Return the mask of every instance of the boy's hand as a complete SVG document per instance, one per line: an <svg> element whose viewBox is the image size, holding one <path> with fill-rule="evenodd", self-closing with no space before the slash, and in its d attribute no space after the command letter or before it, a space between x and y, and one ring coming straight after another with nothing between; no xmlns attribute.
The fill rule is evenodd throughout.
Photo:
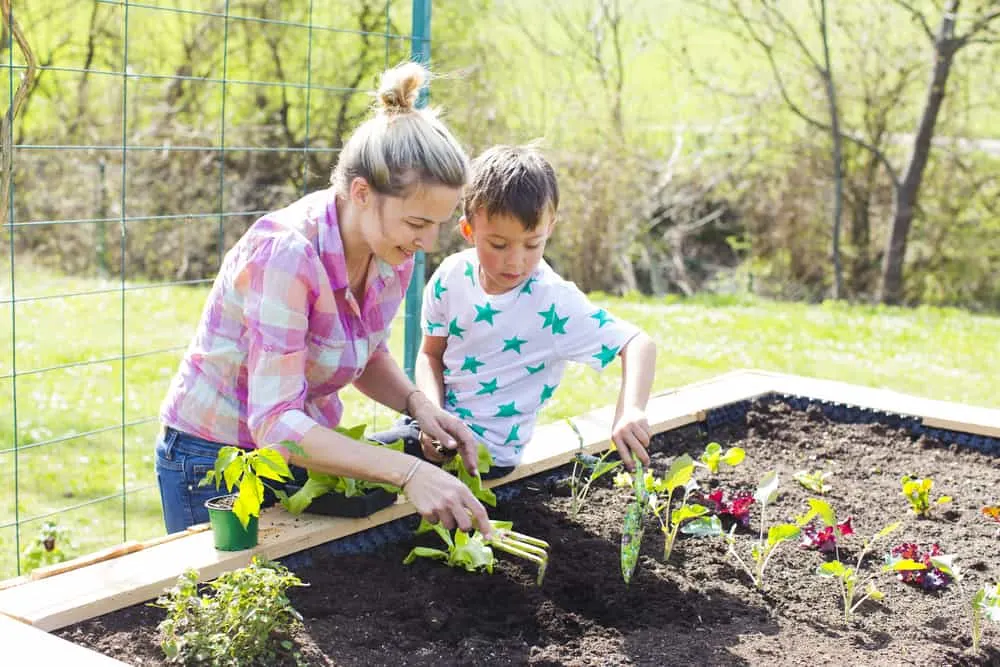
<svg viewBox="0 0 1000 667"><path fill-rule="evenodd" d="M413 400L416 404L411 411L411 415L417 422L422 432L430 441L437 440L447 450L457 450L463 461L466 470L473 475L478 474L478 444L474 434L461 420L433 404L421 391L416 396L421 398ZM441 457L431 444L430 449L436 459L445 460L448 456ZM421 445L426 455L428 451L425 439L421 437Z"/></svg>
<svg viewBox="0 0 1000 667"><path fill-rule="evenodd" d="M421 432L420 437L421 448L424 456L427 460L436 463L442 463L448 460L457 454L457 449L450 449L446 447L439 441L432 438L425 432Z"/></svg>
<svg viewBox="0 0 1000 667"><path fill-rule="evenodd" d="M630 471L634 470L634 459L638 458L643 464L648 466L650 461L647 449L651 439L651 432L645 411L637 408L627 408L616 421L612 430L612 439L626 468Z"/></svg>

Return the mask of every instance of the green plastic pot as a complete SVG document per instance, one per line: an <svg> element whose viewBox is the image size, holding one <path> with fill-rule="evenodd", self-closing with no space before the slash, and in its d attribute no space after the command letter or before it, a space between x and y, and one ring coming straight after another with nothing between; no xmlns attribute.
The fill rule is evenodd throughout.
<svg viewBox="0 0 1000 667"><path fill-rule="evenodd" d="M245 528L232 510L232 505L236 495L225 495L212 498L205 502L205 506L208 511L216 549L224 551L237 551L252 548L258 544L258 517L251 516Z"/></svg>

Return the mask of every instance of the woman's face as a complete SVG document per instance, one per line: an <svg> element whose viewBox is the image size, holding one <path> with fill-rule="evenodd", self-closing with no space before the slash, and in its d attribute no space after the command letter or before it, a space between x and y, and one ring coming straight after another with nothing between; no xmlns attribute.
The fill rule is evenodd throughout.
<svg viewBox="0 0 1000 667"><path fill-rule="evenodd" d="M380 259L394 266L404 263L418 250L430 251L434 249L441 226L452 220L461 194L461 189L440 185L422 185L405 197L375 194L362 228L365 238L374 254Z"/></svg>

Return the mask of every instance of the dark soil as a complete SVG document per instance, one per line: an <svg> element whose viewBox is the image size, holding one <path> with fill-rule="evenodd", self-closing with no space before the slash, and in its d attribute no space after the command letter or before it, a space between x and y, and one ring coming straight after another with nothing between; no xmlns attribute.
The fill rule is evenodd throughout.
<svg viewBox="0 0 1000 667"><path fill-rule="evenodd" d="M878 425L846 425L828 421L818 410L795 411L782 404L755 405L743 424L721 428L708 435L693 426L657 437L653 468L662 475L672 457L686 451L696 458L710 439L747 449L747 461L735 468L725 468L711 480L729 489L753 490L762 474L775 469L781 474L781 494L767 516L788 521L805 511L808 492L792 479L792 473L804 468L832 470L827 498L841 517L852 516L856 535L841 539L842 559L857 553L863 541L893 520L904 521L862 568L874 572L888 548L901 542L938 543L944 552L958 554L965 573L965 599L954 584L936 592L925 592L883 573L878 581L886 599L863 604L849 624L845 624L836 582L814 574L824 557L795 543L783 544L769 566L762 593L727 559L722 541L681 537L668 563L662 563L663 538L654 519L649 519L637 573L626 588L619 567L620 522L629 494L602 478L582 512L574 520L567 516L569 500L557 485L529 481L527 490L492 513L493 517L512 519L517 529L550 542L550 565L542 588L534 586L534 567L502 554L493 576L449 569L431 560L404 566L401 562L413 543L397 544L370 556L314 555L311 566L295 568L310 587L291 591L291 599L306 621L296 638L299 651L312 664L365 665L524 664L547 665L1000 665L1000 627L987 624L980 655L970 655L968 599L975 588L1000 579L997 527L980 513L981 506L1000 502L999 460ZM138 605L59 631L59 635L136 665L162 664L155 629L163 611ZM936 493L954 496L953 503L936 508L930 519L914 518L900 492L901 475L933 476ZM757 533L737 533L744 555ZM752 527L759 529L759 514L755 506Z"/></svg>

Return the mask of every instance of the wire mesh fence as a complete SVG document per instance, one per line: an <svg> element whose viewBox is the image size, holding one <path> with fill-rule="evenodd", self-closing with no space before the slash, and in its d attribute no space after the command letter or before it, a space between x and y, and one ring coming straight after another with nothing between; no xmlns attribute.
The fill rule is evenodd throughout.
<svg viewBox="0 0 1000 667"><path fill-rule="evenodd" d="M225 252L257 217L311 190L325 187L340 145L368 112L371 89L381 71L410 57L428 56L430 0L355 0L333 3L316 0L50 0L26 2L0 0L3 9L2 68L8 104L2 130L3 258L0 263L0 505L0 579L21 573L55 550L68 555L163 533L152 459L159 404L196 323L208 288ZM372 404L355 395L346 397L348 413L378 420ZM50 547L41 528L56 523L60 544ZM402 354L402 331L393 337L396 352Z"/></svg>

